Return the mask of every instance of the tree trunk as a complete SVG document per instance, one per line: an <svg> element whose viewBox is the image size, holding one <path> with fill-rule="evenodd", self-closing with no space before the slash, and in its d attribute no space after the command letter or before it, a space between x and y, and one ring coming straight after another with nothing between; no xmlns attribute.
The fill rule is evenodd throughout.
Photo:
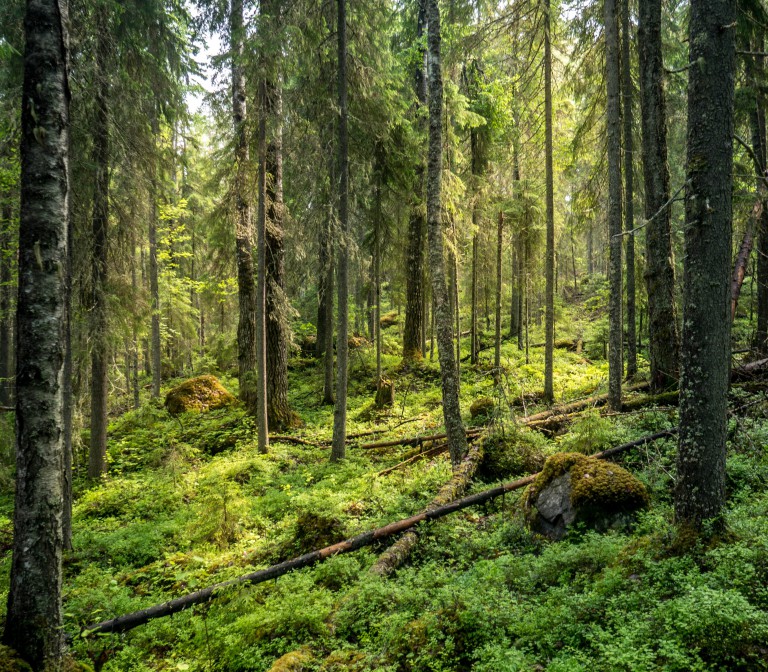
<svg viewBox="0 0 768 672"><path fill-rule="evenodd" d="M409 219L406 277L406 310L403 337L403 361L408 362L421 357L423 318L424 236L425 222L423 197L424 191L424 161L419 157L416 169L416 192ZM420 48L418 62L414 75L414 81L418 103L417 110L425 108L427 104L426 56L425 49ZM418 0L419 6L417 21L417 44L421 44L426 24L426 13L425 0ZM423 122L418 125L423 130Z"/></svg>
<svg viewBox="0 0 768 672"><path fill-rule="evenodd" d="M502 293L502 263L504 214L501 210L498 215L497 238L496 279L495 331L495 340L494 363L495 377L497 385L501 383L501 366L500 362L501 340L501 315Z"/></svg>
<svg viewBox="0 0 768 672"><path fill-rule="evenodd" d="M630 49L631 34L629 0L621 0L622 42L622 91L623 113L624 167L624 227L627 232L634 228L634 217L633 200L634 196L633 173L634 150L633 145L633 88L631 72ZM626 238L626 277L627 365L626 375L628 379L633 379L637 373L636 304L634 234L628 234Z"/></svg>
<svg viewBox="0 0 768 672"><path fill-rule="evenodd" d="M553 372L554 340L554 292L555 254L554 209L553 160L552 118L552 99L551 6L550 0L543 0L544 22L544 82L545 104L545 162L546 196L546 241L545 264L545 344L544 397L545 403L550 404L554 401Z"/></svg>
<svg viewBox="0 0 768 672"><path fill-rule="evenodd" d="M93 127L93 147L94 189L92 223L91 288L92 292L89 321L89 337L91 344L91 408L88 477L94 480L106 472L108 373L107 306L109 194L109 150L108 89L109 25L107 11L103 6L97 10L97 42L95 58L95 117Z"/></svg>
<svg viewBox="0 0 768 672"><path fill-rule="evenodd" d="M459 405L458 373L451 340L451 310L445 280L441 190L442 168L442 121L443 87L441 71L440 50L441 39L438 0L427 0L429 84L429 141L427 187L427 220L430 267L433 294L435 302L438 348L442 385L443 411L452 465L458 466L467 450L467 443Z"/></svg>
<svg viewBox="0 0 768 672"><path fill-rule="evenodd" d="M67 3L50 0L29 0L23 24L26 36L21 133L21 186L17 323L18 339L16 389L16 479L12 563L3 640L37 671L58 672L62 669L62 622L61 599L62 578L63 452L63 373L65 354L66 283L69 207L68 161L69 127L69 90L67 78Z"/></svg>
<svg viewBox="0 0 768 672"><path fill-rule="evenodd" d="M263 454L267 454L269 445L267 403L267 355L266 332L266 249L267 205L267 84L264 72L265 60L265 47L262 42L260 58L262 70L258 85L259 105L258 118L258 200L257 225L257 257L255 335L256 357L255 414L258 430L258 451Z"/></svg>
<svg viewBox="0 0 768 672"><path fill-rule="evenodd" d="M688 103L687 176L683 313L680 394L680 428L675 495L675 515L679 525L700 531L703 521L719 517L725 500L725 456L727 396L730 359L729 277L731 256L731 214L733 113L735 64L735 4L727 0L692 0L689 33L689 62L705 64L689 71Z"/></svg>
<svg viewBox="0 0 768 672"><path fill-rule="evenodd" d="M336 399L334 411L333 442L330 461L338 461L345 458L346 436L348 357L348 276L349 254L348 177L348 120L347 97L347 49L346 26L346 0L338 0L338 20L337 24L338 46L338 73L339 139L338 155L339 167L339 215L340 237L338 268L338 304L337 359L338 363ZM419 351L419 342L417 338L416 347ZM419 314L418 325L422 321Z"/></svg>
<svg viewBox="0 0 768 672"><path fill-rule="evenodd" d="M155 145L154 154L151 160L150 193L151 204L150 211L148 239L149 245L149 268L151 319L150 348L151 356L152 398L160 397L161 375L161 346L160 323L160 307L158 271L157 236L157 224L158 220L157 201L159 196L158 177L158 157L159 151ZM160 134L156 106L153 101L151 115L152 134L156 145Z"/></svg>
<svg viewBox="0 0 768 672"><path fill-rule="evenodd" d="M234 170L236 258L237 262L239 315L237 331L239 395L251 415L257 415L257 323L258 299L253 258L252 241L254 237L247 183L248 179L249 150L246 129L247 119L245 78L243 65L245 29L243 23L243 0L232 0L230 11L230 39L231 53L233 122L235 137L235 163Z"/></svg>
<svg viewBox="0 0 768 672"><path fill-rule="evenodd" d="M266 331L267 353L267 412L269 427L271 431L282 431L296 424L298 418L288 404L288 339L290 304L285 292L284 210L282 173L282 91L279 82L279 75L275 74L275 81L267 80L267 115L276 122L272 140L267 147L267 201L268 205L266 237Z"/></svg>
<svg viewBox="0 0 768 672"><path fill-rule="evenodd" d="M3 195L0 247L0 405L9 406L12 401L12 375L11 358L13 317L11 311L12 255L11 251L12 225L13 214L10 192Z"/></svg>
<svg viewBox="0 0 768 672"><path fill-rule="evenodd" d="M383 151L383 146L379 144L376 151L374 209L374 247L373 256L374 276L373 280L374 296L374 318L373 322L375 336L376 358L376 389L379 390L381 384L382 372L381 356L382 352L381 326L380 322L381 316L381 252L382 196L384 160Z"/></svg>
<svg viewBox="0 0 768 672"><path fill-rule="evenodd" d="M640 77L643 170L645 190L646 250L646 269L644 275L648 299L648 317L650 378L653 391L657 392L677 383L678 374L679 342L674 293L674 272L671 241L670 210L665 205L669 200L669 171L667 161L667 136L661 34L661 0L643 0L639 5L638 46Z"/></svg>
<svg viewBox="0 0 768 672"><path fill-rule="evenodd" d="M606 122L608 158L609 203L608 208L609 260L609 284L610 288L609 305L609 386L610 406L615 410L620 410L623 369L623 332L622 309L623 288L622 283L622 205L621 162L621 117L619 101L620 97L618 28L616 0L605 0L604 13L605 26L607 99Z"/></svg>

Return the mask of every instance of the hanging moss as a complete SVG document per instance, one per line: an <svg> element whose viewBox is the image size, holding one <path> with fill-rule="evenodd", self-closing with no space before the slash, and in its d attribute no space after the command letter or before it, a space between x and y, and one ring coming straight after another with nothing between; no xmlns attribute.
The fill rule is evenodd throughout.
<svg viewBox="0 0 768 672"><path fill-rule="evenodd" d="M217 378L211 375L203 375L186 381L168 392L165 401L165 407L173 416L190 411L204 412L236 404L236 399L222 385Z"/></svg>

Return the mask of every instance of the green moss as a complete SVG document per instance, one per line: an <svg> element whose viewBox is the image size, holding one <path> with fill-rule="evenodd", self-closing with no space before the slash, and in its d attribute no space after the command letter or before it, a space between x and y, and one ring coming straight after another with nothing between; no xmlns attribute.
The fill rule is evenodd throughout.
<svg viewBox="0 0 768 672"><path fill-rule="evenodd" d="M0 672L32 672L32 668L25 662L21 659L15 651L3 645L0 645Z"/></svg>
<svg viewBox="0 0 768 672"><path fill-rule="evenodd" d="M186 381L168 392L165 401L165 407L173 416L190 411L204 412L232 405L236 402L236 398L226 390L215 376L203 375Z"/></svg>
<svg viewBox="0 0 768 672"><path fill-rule="evenodd" d="M503 433L494 433L484 438L483 443L484 454L478 469L478 476L487 481L497 481L537 472L542 468L545 458L546 439L540 433L527 430L519 430L511 429Z"/></svg>
<svg viewBox="0 0 768 672"><path fill-rule="evenodd" d="M495 405L494 400L489 397L481 397L472 402L470 409L470 414L473 419L479 419L492 417Z"/></svg>
<svg viewBox="0 0 768 672"><path fill-rule="evenodd" d="M571 503L576 507L593 507L615 511L630 511L647 506L649 502L649 497L644 485L628 471L619 466L609 462L577 453L558 453L547 459L542 470L528 490L526 498L527 505L531 506L543 489L554 480L567 472L571 473Z"/></svg>

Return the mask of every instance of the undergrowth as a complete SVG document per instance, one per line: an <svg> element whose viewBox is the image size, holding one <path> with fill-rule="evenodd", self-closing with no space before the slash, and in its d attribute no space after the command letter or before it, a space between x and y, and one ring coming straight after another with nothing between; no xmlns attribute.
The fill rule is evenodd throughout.
<svg viewBox="0 0 768 672"><path fill-rule="evenodd" d="M322 365L301 359L291 370L290 401L305 423L296 434L318 446L273 442L267 455L257 453L254 425L239 407L171 418L157 402L146 400L139 409L113 418L109 433L109 474L98 483L76 482L73 552L64 559L64 620L76 659L107 671L185 670L242 672L274 669L307 670L465 671L768 670L768 410L749 395L737 393L732 402L748 409L732 419L729 430L727 538L680 553L672 520L675 442L666 439L629 452L620 461L644 483L652 501L631 532L598 534L578 527L561 542L548 542L525 529L516 492L425 526L409 562L387 580L367 572L385 543L340 556L269 583L226 590L209 604L144 625L124 635L80 637L83 626L253 571L422 510L451 472L446 456L436 456L378 478L377 472L411 455L413 448L365 449L357 443L438 432L442 421L436 360L401 370L394 336L383 363L396 386L395 406L383 412L372 409L374 364L370 347L359 348L351 358L349 433L374 432L351 443L343 463L328 463L332 408L320 405ZM514 426L514 419L537 411L535 395L541 389L542 350L532 350L529 364L513 344L504 342L502 390L495 390L486 352L479 367L462 366L462 407L469 421L469 404L481 395L494 399L488 443L501 451L481 469L473 487L476 492L501 479L521 476L558 450L591 453L677 424L675 410L658 409L611 417L588 411L564 436L549 437ZM565 400L588 394L605 381L605 361L558 349L555 360L558 398ZM6 418L0 430L0 610L5 609L11 548L10 427ZM236 383L224 377L225 387L236 394Z"/></svg>

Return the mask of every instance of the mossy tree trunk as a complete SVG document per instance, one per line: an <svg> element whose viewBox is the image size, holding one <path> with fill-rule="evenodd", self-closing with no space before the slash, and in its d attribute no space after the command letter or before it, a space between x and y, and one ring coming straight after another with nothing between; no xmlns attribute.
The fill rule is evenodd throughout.
<svg viewBox="0 0 768 672"><path fill-rule="evenodd" d="M634 214L633 203L634 195L633 172L634 151L633 146L633 87L631 71L630 48L631 37L629 0L621 0L622 47L622 86L624 161L624 227L627 232L634 228ZM636 304L634 234L628 234L626 238L626 311L627 337L627 365L626 374L628 379L633 379L637 372Z"/></svg>
<svg viewBox="0 0 768 672"><path fill-rule="evenodd" d="M457 468L467 450L467 442L460 412L458 375L451 336L452 326L452 312L445 280L441 190L442 168L442 121L443 89L440 54L441 38L438 0L427 0L429 107L429 141L427 187L427 219L430 271L435 304L438 347L442 386L443 412L452 464Z"/></svg>
<svg viewBox="0 0 768 672"><path fill-rule="evenodd" d="M339 195L339 215L340 239L338 259L338 303L337 358L338 364L331 461L344 460L346 444L347 389L348 377L348 279L349 253L349 217L348 208L349 184L347 78L346 0L337 0L338 6L337 36L338 40L338 68L337 72L339 119L338 135Z"/></svg>
<svg viewBox="0 0 768 672"><path fill-rule="evenodd" d="M405 272L406 278L406 309L403 336L403 361L406 362L421 358L421 350L423 334L424 289L423 285L424 271L424 234L425 230L424 193L424 163L420 156L416 168L416 190L409 218L407 255ZM417 111L426 107L427 103L426 56L424 48L419 48L417 52L417 62L414 72L414 83L418 102ZM419 6L417 20L417 44L421 44L426 24L426 0L418 0Z"/></svg>
<svg viewBox="0 0 768 672"><path fill-rule="evenodd" d="M106 6L100 6L96 12L97 40L95 59L95 117L93 123L93 154L94 184L91 245L91 300L89 320L89 338L91 345L91 408L88 477L92 479L100 477L106 470L108 371L108 318L107 313L109 190L109 117L108 113L109 97L109 19Z"/></svg>
<svg viewBox="0 0 768 672"><path fill-rule="evenodd" d="M65 353L66 296L66 262L68 246L69 194L68 164L69 128L69 90L67 78L67 2L60 0L31 0L26 4L23 100L21 126L21 191L20 210L17 377L16 382L16 480L12 563L3 643L16 650L36 671L57 672L62 669L62 622L61 599L62 577L63 451L63 376Z"/></svg>
<svg viewBox="0 0 768 672"><path fill-rule="evenodd" d="M674 272L671 242L670 211L666 205L669 199L669 170L667 162L667 144L666 111L661 35L661 0L643 0L639 5L638 44L642 133L642 158L645 193L646 245L646 266L644 276L648 299L648 315L650 378L653 391L660 391L678 382L679 340L674 293Z"/></svg>
<svg viewBox="0 0 768 672"><path fill-rule="evenodd" d="M250 413L255 415L257 402L256 387L257 350L257 302L256 279L254 271L252 242L254 235L247 185L248 166L250 157L246 132L246 85L243 65L245 29L243 23L243 0L232 0L230 11L230 43L231 53L233 122L235 137L235 226L239 313L237 330L238 372L241 399Z"/></svg>
<svg viewBox="0 0 768 672"><path fill-rule="evenodd" d="M606 124L607 137L609 197L608 210L609 260L609 388L610 406L616 410L620 410L623 369L623 332L622 309L623 297L622 274L622 195L621 172L621 129L618 24L616 0L604 0L604 18L606 53L606 73L607 95Z"/></svg>
<svg viewBox="0 0 768 672"><path fill-rule="evenodd" d="M266 115L274 127L267 148L267 202L268 206L265 243L266 283L266 315L267 413L269 426L272 431L281 431L296 424L297 419L288 402L288 332L291 307L285 292L285 264L283 178L282 89L271 46L269 52L269 73L266 82ZM271 13L271 24L275 29L270 33L275 33L279 28L279 3L273 0L263 3L265 10Z"/></svg>
<svg viewBox="0 0 768 672"><path fill-rule="evenodd" d="M735 61L735 4L727 0L692 0L689 31L689 62L697 64L689 70L685 250L680 395L680 428L675 495L675 514L679 526L700 530L705 520L719 517L725 500L725 455L727 396L730 360L730 339L729 288L731 256L732 176L732 155Z"/></svg>
<svg viewBox="0 0 768 672"><path fill-rule="evenodd" d="M554 215L553 147L552 128L552 67L551 38L552 12L550 0L543 0L544 24L544 83L545 105L545 147L546 221L545 280L545 343L544 402L550 404L554 401L553 372L554 338L555 248Z"/></svg>

